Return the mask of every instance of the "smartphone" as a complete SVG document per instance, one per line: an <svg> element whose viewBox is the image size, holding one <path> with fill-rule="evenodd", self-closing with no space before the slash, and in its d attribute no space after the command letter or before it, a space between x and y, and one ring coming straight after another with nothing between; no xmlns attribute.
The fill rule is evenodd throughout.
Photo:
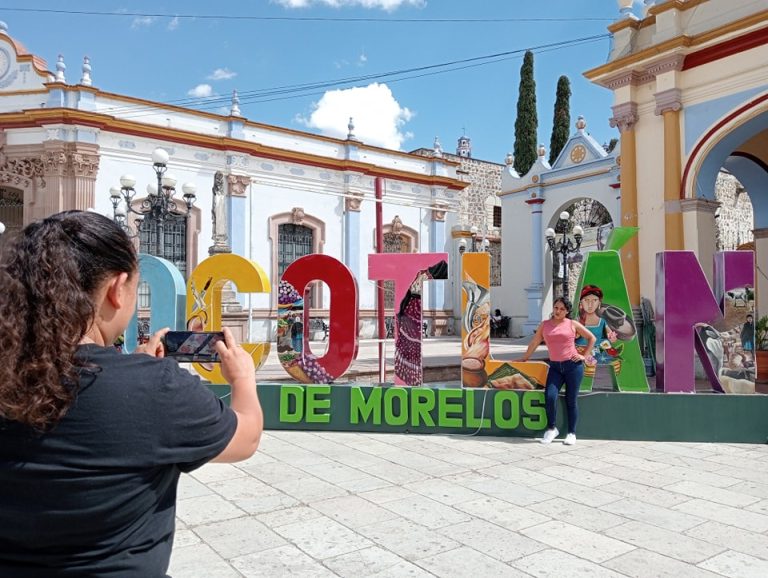
<svg viewBox="0 0 768 578"><path fill-rule="evenodd" d="M202 363L221 362L214 346L218 341L224 341L224 332L202 332L180 331L170 331L164 336L163 341L166 356L173 358L180 362L198 362Z"/></svg>

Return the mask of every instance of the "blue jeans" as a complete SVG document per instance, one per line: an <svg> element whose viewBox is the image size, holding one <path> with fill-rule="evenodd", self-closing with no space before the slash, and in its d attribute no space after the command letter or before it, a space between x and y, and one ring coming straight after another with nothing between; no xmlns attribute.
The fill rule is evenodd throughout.
<svg viewBox="0 0 768 578"><path fill-rule="evenodd" d="M566 404L568 420L568 433L575 433L578 416L577 398L584 372L583 362L568 361L550 361L545 391L545 407L547 418L547 429L555 428L556 422L556 409L558 394L564 382L566 386Z"/></svg>

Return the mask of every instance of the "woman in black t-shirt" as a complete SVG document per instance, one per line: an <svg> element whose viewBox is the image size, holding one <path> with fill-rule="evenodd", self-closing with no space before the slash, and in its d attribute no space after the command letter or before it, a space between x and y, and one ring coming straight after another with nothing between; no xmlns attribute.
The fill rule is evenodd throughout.
<svg viewBox="0 0 768 578"><path fill-rule="evenodd" d="M223 374L232 387L231 408L226 406L198 379L164 356L161 338L167 329L155 333L136 355L121 355L111 346L131 321L136 305L138 278L137 256L128 236L112 220L92 212L68 211L28 225L5 246L0 261L0 491L0 576L28 577L91 576L130 577L164 576L169 563L174 531L176 490L180 473L190 471L211 460L229 462L249 458L257 448L264 422L257 396L253 360L225 329L225 342L217 343Z"/></svg>

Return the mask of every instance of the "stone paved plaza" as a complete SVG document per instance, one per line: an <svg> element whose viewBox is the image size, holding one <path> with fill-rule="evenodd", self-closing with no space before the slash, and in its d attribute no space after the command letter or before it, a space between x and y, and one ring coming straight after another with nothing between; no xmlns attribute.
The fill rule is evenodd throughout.
<svg viewBox="0 0 768 578"><path fill-rule="evenodd" d="M581 440L571 448L558 441L546 447L531 439L425 435L268 431L256 456L236 465L210 464L182 478L179 491L177 534L169 573L174 577L326 576L361 577L445 576L674 577L725 576L743 578L768 576L768 447L761 445L632 442Z"/></svg>

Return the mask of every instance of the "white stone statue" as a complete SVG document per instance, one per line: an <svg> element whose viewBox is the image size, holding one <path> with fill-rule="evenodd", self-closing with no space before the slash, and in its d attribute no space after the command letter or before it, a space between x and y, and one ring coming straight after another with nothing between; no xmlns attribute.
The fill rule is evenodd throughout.
<svg viewBox="0 0 768 578"><path fill-rule="evenodd" d="M226 199L225 200L224 179L223 173L217 171L214 176L214 184L212 190L212 210L213 240L214 244L209 251L211 253L230 252L227 229L228 229Z"/></svg>

